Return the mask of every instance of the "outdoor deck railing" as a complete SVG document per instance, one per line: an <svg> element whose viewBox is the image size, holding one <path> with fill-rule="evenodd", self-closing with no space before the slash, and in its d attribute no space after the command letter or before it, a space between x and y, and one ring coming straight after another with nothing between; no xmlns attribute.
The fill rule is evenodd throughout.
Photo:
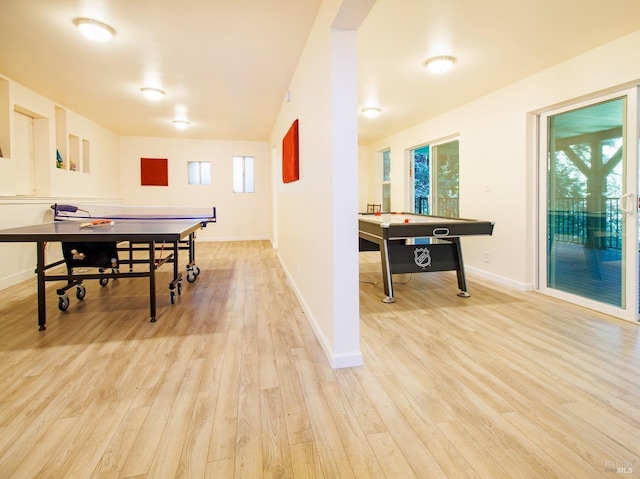
<svg viewBox="0 0 640 479"><path fill-rule="evenodd" d="M554 225L555 240L575 244L586 244L589 238L588 231L596 232L592 236L591 240L596 248L621 249L622 243L622 212L619 206L619 198L605 198L605 212L598 214L587 214L587 198L555 198L555 211L549 213L550 220Z"/></svg>
<svg viewBox="0 0 640 479"><path fill-rule="evenodd" d="M455 217L459 217L459 198L455 197L439 197L437 200L437 211L439 216ZM414 212L421 214L430 214L429 201L429 197L416 197L415 199L416 211Z"/></svg>

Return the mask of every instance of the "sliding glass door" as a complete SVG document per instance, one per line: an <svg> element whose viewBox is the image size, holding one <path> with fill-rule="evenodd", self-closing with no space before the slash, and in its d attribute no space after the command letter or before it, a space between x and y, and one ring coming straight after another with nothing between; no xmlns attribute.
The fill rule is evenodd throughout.
<svg viewBox="0 0 640 479"><path fill-rule="evenodd" d="M540 207L540 288L543 292L612 314L636 320L638 308L638 248L637 215L638 207L637 184L637 103L636 90L550 112L541 116Z"/></svg>

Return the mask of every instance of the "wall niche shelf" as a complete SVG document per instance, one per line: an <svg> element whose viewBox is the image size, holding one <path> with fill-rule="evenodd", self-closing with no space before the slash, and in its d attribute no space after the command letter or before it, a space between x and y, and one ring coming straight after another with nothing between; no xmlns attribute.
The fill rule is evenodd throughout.
<svg viewBox="0 0 640 479"><path fill-rule="evenodd" d="M90 141L72 133L68 133L67 122L67 112L63 107L55 106L56 148L56 168L67 171L89 173L91 168Z"/></svg>
<svg viewBox="0 0 640 479"><path fill-rule="evenodd" d="M80 171L80 164L81 160L80 153L80 137L70 134L68 135L69 141L69 156L68 167L69 171Z"/></svg>
<svg viewBox="0 0 640 479"><path fill-rule="evenodd" d="M60 169L66 169L68 165L67 128L67 119L66 110L57 106L55 108L55 120L56 154L56 167Z"/></svg>

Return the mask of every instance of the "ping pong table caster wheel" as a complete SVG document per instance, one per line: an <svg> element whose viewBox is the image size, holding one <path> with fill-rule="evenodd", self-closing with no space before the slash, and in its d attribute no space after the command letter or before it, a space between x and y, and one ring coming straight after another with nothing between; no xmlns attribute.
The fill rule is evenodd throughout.
<svg viewBox="0 0 640 479"><path fill-rule="evenodd" d="M196 277L198 277L200 273L200 268L196 265L193 266L193 271Z"/></svg>
<svg viewBox="0 0 640 479"><path fill-rule="evenodd" d="M103 277L99 279L99 284L104 287L105 286L108 284L109 280L109 278L107 277Z"/></svg>
<svg viewBox="0 0 640 479"><path fill-rule="evenodd" d="M64 295L59 297L58 303L58 307L60 311L66 311L70 305L70 301L67 295L66 294Z"/></svg>
<svg viewBox="0 0 640 479"><path fill-rule="evenodd" d="M178 295L181 295L182 289L182 284L183 283L179 282L177 284L177 291Z"/></svg>
<svg viewBox="0 0 640 479"><path fill-rule="evenodd" d="M197 275L194 271L195 270L189 270L187 274L187 280L190 284L191 283L195 282Z"/></svg>
<svg viewBox="0 0 640 479"><path fill-rule="evenodd" d="M175 305L175 300L176 294L175 296L175 291L171 290L170 293L170 298L172 306L174 303Z"/></svg>
<svg viewBox="0 0 640 479"><path fill-rule="evenodd" d="M77 286L76 293L76 297L78 300L82 300L85 298L86 294L86 289L84 285L81 284Z"/></svg>

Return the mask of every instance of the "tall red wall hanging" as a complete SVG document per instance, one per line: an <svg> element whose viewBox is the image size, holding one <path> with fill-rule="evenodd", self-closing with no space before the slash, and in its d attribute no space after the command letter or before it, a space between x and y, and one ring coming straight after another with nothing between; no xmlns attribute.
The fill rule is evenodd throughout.
<svg viewBox="0 0 640 479"><path fill-rule="evenodd" d="M299 144L298 123L298 119L296 119L283 139L282 150L282 168L283 182L287 183L299 180Z"/></svg>

